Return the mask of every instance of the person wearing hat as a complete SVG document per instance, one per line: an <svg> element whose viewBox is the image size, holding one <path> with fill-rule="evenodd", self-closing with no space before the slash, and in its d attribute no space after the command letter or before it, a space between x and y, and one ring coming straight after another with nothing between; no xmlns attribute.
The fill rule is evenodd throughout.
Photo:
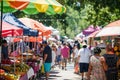
<svg viewBox="0 0 120 80"><path fill-rule="evenodd" d="M89 61L91 54L91 53L88 47L87 48L87 44L84 43L82 47L79 51L78 53L78 57L79 67L82 78L82 80L83 80L84 74L88 72L89 63L90 59Z"/></svg>
<svg viewBox="0 0 120 80"><path fill-rule="evenodd" d="M44 48L43 53L43 60L44 68L46 75L46 80L48 80L49 74L51 68L52 58L52 50L48 44L47 45L47 41L43 41L42 43Z"/></svg>

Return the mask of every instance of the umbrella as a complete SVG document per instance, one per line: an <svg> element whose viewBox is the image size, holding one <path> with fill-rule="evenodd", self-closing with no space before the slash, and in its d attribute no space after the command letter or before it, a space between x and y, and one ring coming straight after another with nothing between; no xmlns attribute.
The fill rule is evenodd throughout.
<svg viewBox="0 0 120 80"><path fill-rule="evenodd" d="M120 26L113 26L109 27L104 27L96 36L96 37L107 36L113 36L120 35Z"/></svg>
<svg viewBox="0 0 120 80"><path fill-rule="evenodd" d="M38 22L38 21L28 18L19 18L19 20L23 23L25 23L23 24L29 27L29 28L37 30L41 33L42 33L42 36L46 36L51 34L51 30L46 28L43 24Z"/></svg>
<svg viewBox="0 0 120 80"><path fill-rule="evenodd" d="M58 13L56 14L61 14L65 12L66 10L67 9L55 0L3 0L3 4L4 8L3 7L3 12L9 12L19 10L21 10L27 14L35 14L39 12L44 12L50 15L54 14Z"/></svg>
<svg viewBox="0 0 120 80"><path fill-rule="evenodd" d="M13 36L19 36L23 35L23 30L22 29L12 25L6 22L2 22L2 37Z"/></svg>

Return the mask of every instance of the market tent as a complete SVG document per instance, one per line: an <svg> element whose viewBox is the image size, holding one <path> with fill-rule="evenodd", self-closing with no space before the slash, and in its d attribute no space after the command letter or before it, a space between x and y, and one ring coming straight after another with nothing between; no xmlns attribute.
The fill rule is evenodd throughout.
<svg viewBox="0 0 120 80"><path fill-rule="evenodd" d="M38 38L33 37L29 37L29 42L42 42L42 37L36 37Z"/></svg>
<svg viewBox="0 0 120 80"><path fill-rule="evenodd" d="M120 26L113 26L109 27L104 27L96 36L96 37L107 36L113 36L120 35Z"/></svg>
<svg viewBox="0 0 120 80"><path fill-rule="evenodd" d="M13 12L17 10L20 10L27 14L35 14L41 12L47 13L49 15L57 14L61 14L65 12L66 10L66 8L58 2L55 0L3 0L3 4L4 8L3 6L3 12Z"/></svg>
<svg viewBox="0 0 120 80"><path fill-rule="evenodd" d="M118 20L113 22L112 22L105 26L96 36L96 37L107 36L115 36L120 35L120 20Z"/></svg>
<svg viewBox="0 0 120 80"><path fill-rule="evenodd" d="M18 42L22 39L20 38L15 38L14 37L13 42Z"/></svg>
<svg viewBox="0 0 120 80"><path fill-rule="evenodd" d="M75 36L78 38L84 38L85 36L83 33L83 32L80 33Z"/></svg>
<svg viewBox="0 0 120 80"><path fill-rule="evenodd" d="M29 26L27 27L31 28L35 30L38 30L41 34L43 36L47 36L51 34L51 30L46 28L43 24L38 22L38 21L28 18L19 18L19 20L23 23L25 24L23 25Z"/></svg>
<svg viewBox="0 0 120 80"><path fill-rule="evenodd" d="M26 42L42 42L42 37L32 37L26 36L24 40ZM15 38L14 37L13 42L18 42L22 39L20 38Z"/></svg>
<svg viewBox="0 0 120 80"><path fill-rule="evenodd" d="M88 36L86 37L90 38L94 38L97 34L98 33L101 31L99 30L97 31L96 31L92 33Z"/></svg>
<svg viewBox="0 0 120 80"><path fill-rule="evenodd" d="M2 37L6 37L10 36L14 37L12 36L19 36L23 35L23 30L22 29L12 25L6 22L2 22Z"/></svg>
<svg viewBox="0 0 120 80"><path fill-rule="evenodd" d="M82 31L85 36L87 36L96 31L100 30L101 28L98 26L94 27L93 25L90 25L88 28Z"/></svg>
<svg viewBox="0 0 120 80"><path fill-rule="evenodd" d="M51 26L48 27L46 26L47 29L51 30L51 35L59 35L61 33L59 31Z"/></svg>
<svg viewBox="0 0 120 80"><path fill-rule="evenodd" d="M105 26L107 27L109 27L112 26L110 27L115 26L120 26L120 20L118 20L113 22L112 22L107 25Z"/></svg>
<svg viewBox="0 0 120 80"><path fill-rule="evenodd" d="M2 15L4 16L2 18L4 19L2 20L8 23L23 29L23 35L28 36L37 36L38 35L38 31L37 30L33 30L30 28L26 26L20 21L11 13L7 13Z"/></svg>

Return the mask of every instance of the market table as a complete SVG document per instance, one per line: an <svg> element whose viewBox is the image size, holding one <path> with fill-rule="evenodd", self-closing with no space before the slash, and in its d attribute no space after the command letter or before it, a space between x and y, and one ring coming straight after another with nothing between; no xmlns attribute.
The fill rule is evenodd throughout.
<svg viewBox="0 0 120 80"><path fill-rule="evenodd" d="M19 80L29 80L33 75L34 77L34 72L33 68L30 68L25 75L21 76Z"/></svg>

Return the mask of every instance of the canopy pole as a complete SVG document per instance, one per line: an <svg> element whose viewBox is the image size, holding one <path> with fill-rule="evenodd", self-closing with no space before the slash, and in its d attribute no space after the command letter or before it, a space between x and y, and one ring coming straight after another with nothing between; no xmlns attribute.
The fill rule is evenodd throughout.
<svg viewBox="0 0 120 80"><path fill-rule="evenodd" d="M25 41L29 43L27 45L27 49L26 54L27 52L26 62L28 62L28 56L29 50L30 40L28 36L28 41L27 41L25 36Z"/></svg>
<svg viewBox="0 0 120 80"><path fill-rule="evenodd" d="M3 0L1 0L1 14L0 12L1 16L0 27L0 66L1 64L1 57L2 59L1 54L2 42L2 22L3 10Z"/></svg>
<svg viewBox="0 0 120 80"><path fill-rule="evenodd" d="M16 71L16 62L15 64L16 60L15 55L14 53L14 62L13 60L14 64L14 74ZM13 41L13 54L15 50L15 45Z"/></svg>

